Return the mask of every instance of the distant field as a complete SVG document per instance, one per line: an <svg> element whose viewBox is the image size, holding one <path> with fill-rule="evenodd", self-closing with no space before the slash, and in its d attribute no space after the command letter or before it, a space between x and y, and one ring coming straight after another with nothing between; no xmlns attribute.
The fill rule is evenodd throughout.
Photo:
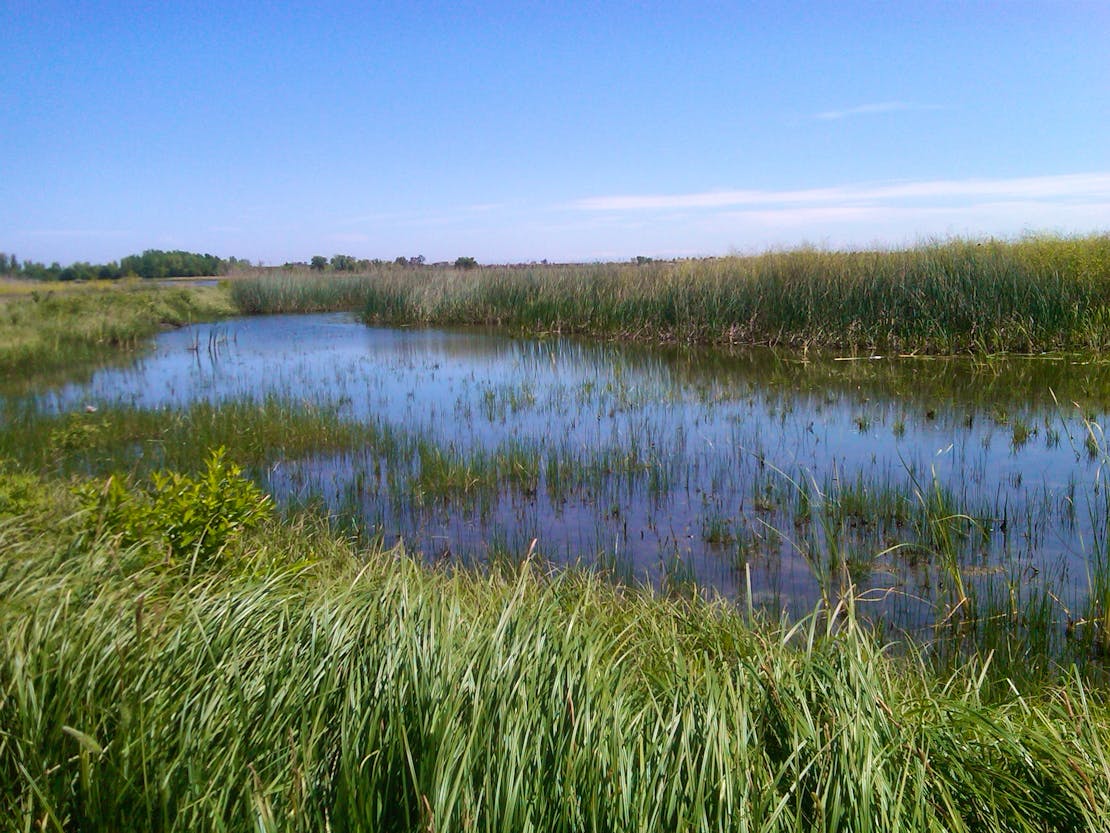
<svg viewBox="0 0 1110 833"><path fill-rule="evenodd" d="M0 302L8 298L30 296L36 293L44 295L49 292L72 293L109 291L120 287L121 283L106 281L72 282L48 282L0 277ZM131 287L136 282L128 281L125 286Z"/></svg>

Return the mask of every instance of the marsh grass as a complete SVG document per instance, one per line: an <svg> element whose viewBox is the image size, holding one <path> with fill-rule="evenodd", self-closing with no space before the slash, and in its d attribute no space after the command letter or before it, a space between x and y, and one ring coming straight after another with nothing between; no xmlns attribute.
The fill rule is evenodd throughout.
<svg viewBox="0 0 1110 833"><path fill-rule="evenodd" d="M371 303L384 308L390 308L390 299L377 281L367 279L365 275L338 275L291 271L274 274L241 278L231 283L231 299L243 314L311 313L316 312L361 310ZM383 266L377 275L409 274L408 270L401 270L392 266Z"/></svg>
<svg viewBox="0 0 1110 833"><path fill-rule="evenodd" d="M222 447L240 464L255 466L271 465L285 458L302 458L313 454L359 447L367 443L387 444L389 430L342 419L333 407L269 396L262 400L236 399L219 402L198 401L183 409L145 409L122 406L108 406L93 412L46 413L32 403L7 400L0 411L7 430L0 432L0 457L14 461L26 470L60 475L129 472L144 474L163 467L189 473L198 469L209 451Z"/></svg>
<svg viewBox="0 0 1110 833"><path fill-rule="evenodd" d="M759 255L637 265L610 264L488 268L474 270L385 268L362 276L339 278L289 275L236 282L234 299L245 312L300 311L361 307L367 321L398 325L487 325L530 334L567 333L667 342L782 345L793 347L954 354L1100 349L1110 345L1110 235L1075 238L1031 237L1013 241L955 239L902 250L839 252L807 248Z"/></svg>
<svg viewBox="0 0 1110 833"><path fill-rule="evenodd" d="M430 569L395 551L359 551L308 518L256 532L237 543L240 565L185 584L163 571L129 571L115 544L105 539L45 540L10 522L0 527L6 555L0 578L0 814L10 830L638 830L1100 830L1110 806L1110 716L1103 696L1072 676L1046 688L997 690L985 684L987 664L973 662L940 679L914 654L891 659L859 625L851 604L820 610L791 626L691 596L663 598L572 570L553 576L531 563L485 571Z"/></svg>
<svg viewBox="0 0 1110 833"><path fill-rule="evenodd" d="M60 370L71 376L82 367L141 348L149 338L162 329L231 315L235 311L225 291L216 287L186 287L168 288L126 281L92 288L46 285L0 302L0 378L27 379Z"/></svg>

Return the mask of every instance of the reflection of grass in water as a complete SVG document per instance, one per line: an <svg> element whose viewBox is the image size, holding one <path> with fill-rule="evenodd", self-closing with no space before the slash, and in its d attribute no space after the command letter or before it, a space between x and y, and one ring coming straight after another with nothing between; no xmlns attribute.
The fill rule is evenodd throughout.
<svg viewBox="0 0 1110 833"><path fill-rule="evenodd" d="M1030 427L1021 417L1015 417L1012 426L1012 431L1011 444L1014 449L1020 449L1028 442L1030 437L1036 433L1036 429Z"/></svg>
<svg viewBox="0 0 1110 833"><path fill-rule="evenodd" d="M712 546L722 546L736 541L736 535L731 521L719 514L714 513L702 521L701 537L704 542Z"/></svg>
<svg viewBox="0 0 1110 833"><path fill-rule="evenodd" d="M826 605L861 592L878 574L884 577L862 598L883 601L873 613L880 625L897 629L913 623L934 647L937 662L950 669L981 653L996 652L994 673L1016 679L1044 679L1073 661L1088 666L1091 655L1065 636L1083 626L1100 634L1104 613L1091 606L1110 596L1099 543L1095 545L1092 566L1092 590L1086 618L1077 621L1064 599L1084 597L1071 590L1067 575L1042 573L1024 561L1006 562L1008 525L1022 521L1021 537L1033 536L1032 528L1043 521L1009 517L1005 507L971 506L934 478L925 482L910 474L904 482L858 477L853 481L828 480L822 488L804 474L795 480L776 470L786 494L778 512L760 523L785 548L805 558ZM1069 500L1056 501L1046 489L1038 505L1028 507L1044 519L1073 512ZM907 622L899 618L899 596L919 612ZM713 532L722 522L712 513L703 521L703 530ZM757 479L756 492L761 495L765 487ZM741 553L737 561L741 567L748 559ZM737 551L744 551L745 535ZM1098 675L1098 664L1089 669Z"/></svg>

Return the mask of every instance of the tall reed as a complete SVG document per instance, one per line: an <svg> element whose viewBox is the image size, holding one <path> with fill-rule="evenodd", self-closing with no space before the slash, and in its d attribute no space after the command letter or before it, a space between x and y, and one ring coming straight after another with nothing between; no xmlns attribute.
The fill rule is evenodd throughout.
<svg viewBox="0 0 1110 833"><path fill-rule="evenodd" d="M1110 345L1110 235L1079 238L1026 238L1016 241L951 240L900 250L834 252L809 248L750 256L674 262L485 268L476 270L383 268L360 277L286 277L237 282L236 301L247 312L307 310L361 306L367 320L392 324L493 325L530 333L560 332L659 341L765 344L838 349L873 349L941 353L1097 349Z"/></svg>

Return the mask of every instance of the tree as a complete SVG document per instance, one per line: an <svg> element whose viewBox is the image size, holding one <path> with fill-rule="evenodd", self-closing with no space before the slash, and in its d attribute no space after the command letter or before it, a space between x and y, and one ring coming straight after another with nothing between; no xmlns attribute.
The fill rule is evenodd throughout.
<svg viewBox="0 0 1110 833"><path fill-rule="evenodd" d="M355 271L357 263L355 258L349 255L337 254L331 258L330 264L332 269L336 271Z"/></svg>
<svg viewBox="0 0 1110 833"><path fill-rule="evenodd" d="M123 258L119 265L123 274L132 274L146 278L187 277L214 275L224 273L227 267L221 259L209 254L198 254L181 251L146 250L140 255L133 255Z"/></svg>
<svg viewBox="0 0 1110 833"><path fill-rule="evenodd" d="M467 270L473 269L478 267L478 263L475 258L467 256L460 256L454 263L455 268Z"/></svg>
<svg viewBox="0 0 1110 833"><path fill-rule="evenodd" d="M327 258L321 255L316 255L311 258L310 269L317 271L322 271L327 268L328 262Z"/></svg>

